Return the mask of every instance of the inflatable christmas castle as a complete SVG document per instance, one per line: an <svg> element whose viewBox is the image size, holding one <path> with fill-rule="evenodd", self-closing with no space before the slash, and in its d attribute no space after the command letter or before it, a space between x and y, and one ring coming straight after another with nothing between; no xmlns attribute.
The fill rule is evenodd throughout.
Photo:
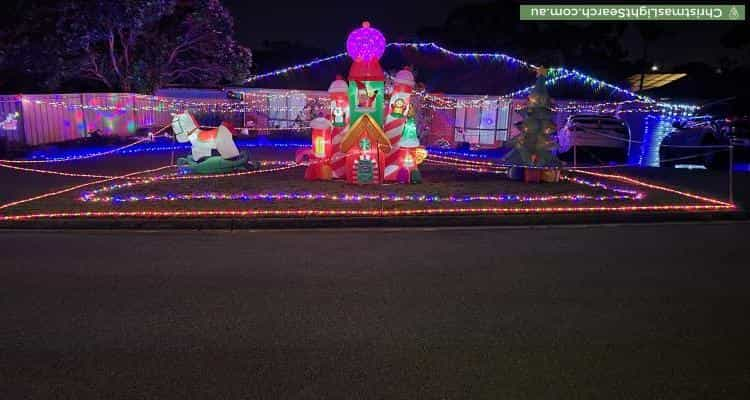
<svg viewBox="0 0 750 400"><path fill-rule="evenodd" d="M349 72L348 83L340 76L329 86L330 108L327 118L317 118L311 121L312 135L312 148L310 152L310 163L304 177L310 180L344 179L352 184L374 184L386 182L413 183L422 182L418 166L426 156L426 150L420 146L410 100L415 84L411 70L403 69L394 76L392 89L386 105L385 75L379 63L386 44L382 33L364 22L362 27L351 32L347 40L347 51L353 62Z"/></svg>

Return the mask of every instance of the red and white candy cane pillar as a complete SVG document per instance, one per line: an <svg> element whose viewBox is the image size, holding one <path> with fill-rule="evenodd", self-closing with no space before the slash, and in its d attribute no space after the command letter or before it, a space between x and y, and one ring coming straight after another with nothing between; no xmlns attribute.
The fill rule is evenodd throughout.
<svg viewBox="0 0 750 400"><path fill-rule="evenodd" d="M330 160L330 164L333 178L344 178L346 170L346 154L341 151L341 143L347 132L350 120L349 116L350 112L348 92L348 84L341 76L337 76L328 89L330 100L330 120L333 126L331 135L332 139L332 152Z"/></svg>
<svg viewBox="0 0 750 400"><path fill-rule="evenodd" d="M415 83L413 74L408 68L404 68L396 74L394 81L394 85L389 104L388 110L384 124L384 131L391 143L391 148L385 158L384 181L389 181L393 182L398 180L398 173L402 166L403 156L400 151L400 142L407 119L407 115L410 105L410 99Z"/></svg>

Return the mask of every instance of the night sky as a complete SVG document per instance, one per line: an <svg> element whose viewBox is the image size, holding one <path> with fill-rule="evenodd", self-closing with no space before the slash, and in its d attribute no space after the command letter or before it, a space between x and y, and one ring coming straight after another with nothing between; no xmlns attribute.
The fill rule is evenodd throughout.
<svg viewBox="0 0 750 400"><path fill-rule="evenodd" d="M386 35L388 41L413 38L417 27L428 25L440 25L446 18L452 9L467 2L464 0L406 1L391 2L385 1L375 1L331 0L327 1L313 0L309 1L289 0L263 2L261 7L255 1L242 0L223 0L224 4L232 11L236 22L235 30L239 39L246 44L256 48L264 40L277 40L300 41L308 45L322 48L330 52L342 51L348 33L359 26L363 20L368 20ZM395 5L388 7L388 2Z"/></svg>
<svg viewBox="0 0 750 400"><path fill-rule="evenodd" d="M258 48L264 40L300 42L306 45L324 49L329 55L343 50L346 35L366 19L385 34L388 41L415 39L415 33L419 27L441 25L453 9L468 2L464 0L406 1L357 1L347 0L309 1L290 0L263 2L261 7L257 2L245 0L222 0L235 17L238 40L252 48ZM719 42L720 35L730 27L730 23L717 23L698 22L673 26L678 33L659 40L654 44L654 54L659 54L656 61L667 67L693 61L701 61L714 64L724 55L738 55L734 51L722 49ZM623 37L623 43L633 59L640 55L640 37L630 28Z"/></svg>

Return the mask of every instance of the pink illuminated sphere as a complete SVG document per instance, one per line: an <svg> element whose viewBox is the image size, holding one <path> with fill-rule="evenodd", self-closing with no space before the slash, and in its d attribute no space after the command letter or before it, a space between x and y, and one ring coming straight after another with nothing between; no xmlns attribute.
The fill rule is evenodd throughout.
<svg viewBox="0 0 750 400"><path fill-rule="evenodd" d="M351 32L348 37L346 45L347 51L351 58L357 61L364 61L366 62L379 59L383 54L385 49L386 43L385 39L382 33L376 29L370 27L369 22L364 21L361 27Z"/></svg>

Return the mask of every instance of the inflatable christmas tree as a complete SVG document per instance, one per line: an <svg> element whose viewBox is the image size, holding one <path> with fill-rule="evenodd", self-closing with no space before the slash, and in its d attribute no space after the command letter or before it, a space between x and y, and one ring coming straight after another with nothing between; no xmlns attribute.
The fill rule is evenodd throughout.
<svg viewBox="0 0 750 400"><path fill-rule="evenodd" d="M557 145L551 135L556 131L556 126L552 120L551 100L546 87L545 81L547 71L543 68L539 68L535 85L528 97L527 106L516 111L523 117L523 120L515 124L520 133L512 141L514 148L505 160L513 163L534 166L559 166L560 163L553 151Z"/></svg>
<svg viewBox="0 0 750 400"><path fill-rule="evenodd" d="M524 118L515 125L521 133L510 141L514 147L503 160L509 163L523 166L536 167L546 167L553 168L562 165L554 153L556 143L552 135L556 130L556 126L552 119L551 100L547 90L545 82L547 71L543 68L539 68L537 72L537 80L528 97L528 103L525 107L516 111ZM526 181L539 181L533 175L541 176L541 170L535 174L531 169L525 168L525 177Z"/></svg>

